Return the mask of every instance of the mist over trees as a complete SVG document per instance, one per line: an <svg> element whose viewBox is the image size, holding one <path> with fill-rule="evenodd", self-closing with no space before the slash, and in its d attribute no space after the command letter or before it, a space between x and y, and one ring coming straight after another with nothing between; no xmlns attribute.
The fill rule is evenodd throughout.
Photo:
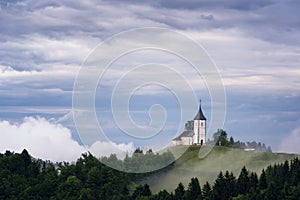
<svg viewBox="0 0 300 200"><path fill-rule="evenodd" d="M127 173L113 169L100 162L100 160L88 153L82 155L76 162L71 164L66 162L60 163L53 163L49 161L45 161L31 157L27 151L23 149L22 153L15 153L8 151L0 155L0 199L52 199L50 200L60 199L131 199L135 196L148 196L152 194L148 185L139 186L134 189L134 182L155 172L143 173ZM161 154L155 154L150 150L144 153L138 148L132 157L127 156L124 161L120 160L113 153L109 158L105 157L100 159L115 165L121 164L125 168L134 165L138 166L139 168L150 167L151 163L159 166L167 160L174 161L174 157L169 151ZM173 165L172 164L167 167L160 170L165 170ZM137 162L145 163L142 165L137 165Z"/></svg>
<svg viewBox="0 0 300 200"><path fill-rule="evenodd" d="M115 154L113 154L108 157L104 157L100 158L101 162L118 170L121 171L136 173L152 171L163 168L175 162L175 158L171 152L167 151L161 154L155 153L150 149L148 150L144 153L142 149L138 148L137 148L131 156L127 155L125 156L124 160L119 160Z"/></svg>
<svg viewBox="0 0 300 200"><path fill-rule="evenodd" d="M142 199L154 199L152 200L161 199L184 200L257 200L261 200L265 199L270 200L298 200L300 195L300 162L298 158L295 158L289 162L285 161L284 163L271 166L261 172L260 177L254 172L247 170L245 166L241 170L240 174L236 177L231 172L225 171L225 173L221 171L218 175L215 181L211 184L207 182L201 187L197 177L192 178L186 189L182 183L179 183L174 192L169 193L164 190L150 197Z"/></svg>
<svg viewBox="0 0 300 200"><path fill-rule="evenodd" d="M0 199L47 199L51 200L62 199L73 200L77 199L94 200L99 199L130 200L200 200L239 200L268 199L277 200L286 199L293 200L299 199L300 193L300 162L298 158L268 167L260 173L260 177L254 172L247 171L246 166L242 168L239 176L235 177L232 173L227 171L219 173L216 179L213 183L206 182L201 187L201 177L195 177L191 178L190 183L185 187L182 183L178 183L177 187L174 191L168 192L162 188L157 194L153 194L148 184L139 185L135 185L136 181L149 175L149 173L144 174L126 173L118 171L108 167L102 163L96 158L90 154L84 154L74 164L66 163L54 163L33 158L29 154L25 149L20 153L15 153L8 151L0 155ZM139 149L136 151L146 155L140 149ZM112 155L113 159L117 158Z"/></svg>

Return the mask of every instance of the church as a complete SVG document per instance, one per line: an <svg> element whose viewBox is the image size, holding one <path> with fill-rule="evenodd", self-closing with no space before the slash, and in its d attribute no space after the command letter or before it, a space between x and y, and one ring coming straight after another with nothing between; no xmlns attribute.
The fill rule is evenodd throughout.
<svg viewBox="0 0 300 200"><path fill-rule="evenodd" d="M173 145L201 145L205 144L206 140L206 118L203 113L201 107L201 102L200 100L199 109L197 115L194 117L193 122L193 130L187 130L183 131L180 135L172 140Z"/></svg>

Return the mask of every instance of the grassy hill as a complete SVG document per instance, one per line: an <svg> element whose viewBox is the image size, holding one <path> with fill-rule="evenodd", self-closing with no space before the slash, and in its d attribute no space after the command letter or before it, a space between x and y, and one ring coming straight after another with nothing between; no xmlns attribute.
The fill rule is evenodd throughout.
<svg viewBox="0 0 300 200"><path fill-rule="evenodd" d="M242 167L245 166L248 170L257 172L260 175L261 170L271 164L280 163L285 162L283 161L288 160L300 155L280 153L275 153L246 151L232 148L216 146L205 158L201 159L198 157L200 148L196 146L194 147L189 147L187 151L177 160L173 168L167 171L155 174L143 180L142 183L148 183L153 191L154 192L160 191L162 189L166 189L173 192L179 182L182 182L186 187L192 177L198 177L202 186L207 181L212 183L216 178L219 172L227 170L234 173L235 176L238 176ZM178 149L182 147L174 147Z"/></svg>

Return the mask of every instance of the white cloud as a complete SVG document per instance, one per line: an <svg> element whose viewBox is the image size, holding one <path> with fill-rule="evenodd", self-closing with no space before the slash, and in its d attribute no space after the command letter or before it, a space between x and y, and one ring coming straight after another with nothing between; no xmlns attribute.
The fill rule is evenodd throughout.
<svg viewBox="0 0 300 200"><path fill-rule="evenodd" d="M66 38L55 39L39 34L34 34L21 39L14 39L10 41L3 42L0 49L5 49L11 51L16 51L23 52L21 55L26 57L27 61L25 62L29 62L30 58L35 57L35 63L42 61L48 63L54 62L69 63L73 63L80 64L89 53L92 48L95 44L94 43L95 41L88 36L83 38L79 36L75 38L71 36ZM31 68L34 66L30 65L28 66ZM100 42L98 38L97 42ZM40 67L38 64L36 67Z"/></svg>
<svg viewBox="0 0 300 200"><path fill-rule="evenodd" d="M25 148L35 157L55 161L73 161L80 157L81 154L86 151L84 147L80 146L77 142L72 139L70 130L63 126L59 124L55 124L51 123L44 118L40 118L26 117L21 124L13 124L7 121L0 121L0 151L2 152L8 150L19 152Z"/></svg>
<svg viewBox="0 0 300 200"><path fill-rule="evenodd" d="M300 127L296 128L288 135L288 136L283 139L280 145L280 151L290 153L296 153L300 154Z"/></svg>
<svg viewBox="0 0 300 200"><path fill-rule="evenodd" d="M37 158L54 161L75 161L80 157L82 153L89 151L97 157L108 156L114 152L119 158L123 158L127 153L131 153L135 150L133 143L124 144L120 144L96 141L89 148L85 148L76 141L72 139L71 132L69 129L61 125L40 117L26 117L21 124L16 124L6 121L0 121L0 152L4 152L8 150L17 152L21 152L23 149L27 149L31 155Z"/></svg>
<svg viewBox="0 0 300 200"><path fill-rule="evenodd" d="M132 154L135 149L134 145L133 143L123 144L124 143L119 144L106 142L96 141L97 142L93 143L89 149L90 152L94 155L98 157L104 156L108 156L112 154L116 154L118 158L124 159L122 158L124 158L126 154Z"/></svg>

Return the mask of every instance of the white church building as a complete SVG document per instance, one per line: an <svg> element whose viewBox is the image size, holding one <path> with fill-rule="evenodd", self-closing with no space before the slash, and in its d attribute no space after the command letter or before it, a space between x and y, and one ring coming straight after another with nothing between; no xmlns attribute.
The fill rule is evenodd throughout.
<svg viewBox="0 0 300 200"><path fill-rule="evenodd" d="M173 145L201 145L205 144L206 140L206 118L203 113L201 107L201 100L200 103L198 112L193 121L193 130L187 130L183 131L180 135L172 140Z"/></svg>

